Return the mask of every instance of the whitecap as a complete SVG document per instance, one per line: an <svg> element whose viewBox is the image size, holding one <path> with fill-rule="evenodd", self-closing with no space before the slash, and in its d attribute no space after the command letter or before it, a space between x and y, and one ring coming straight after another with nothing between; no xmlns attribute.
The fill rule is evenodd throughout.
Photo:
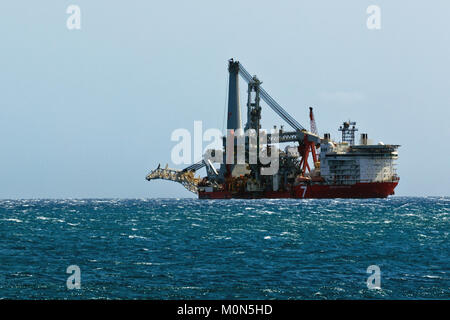
<svg viewBox="0 0 450 320"><path fill-rule="evenodd" d="M141 239L148 239L146 237L135 235L129 235L128 238L132 239L136 238Z"/></svg>
<svg viewBox="0 0 450 320"><path fill-rule="evenodd" d="M429 275L425 275L424 278L435 279L441 279L441 277L439 276Z"/></svg>
<svg viewBox="0 0 450 320"><path fill-rule="evenodd" d="M13 222L22 223L23 221L19 219L13 218L8 218L4 219L0 219L4 221L9 221Z"/></svg>

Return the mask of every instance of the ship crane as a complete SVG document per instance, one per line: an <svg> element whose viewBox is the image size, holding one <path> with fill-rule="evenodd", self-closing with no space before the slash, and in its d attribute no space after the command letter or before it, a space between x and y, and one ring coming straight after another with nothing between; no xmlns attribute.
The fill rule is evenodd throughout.
<svg viewBox="0 0 450 320"><path fill-rule="evenodd" d="M320 144L320 138L316 132L309 132L275 101L261 86L261 82L256 76L252 76L243 66L240 62L229 59L229 71L228 110L227 129L233 131L241 129L241 115L239 97L239 74L248 84L248 101L247 105L248 109L246 129L255 129L259 140L259 134L261 114L260 97L279 116L292 127L295 131L286 131L280 130L278 134L278 143L293 142L299 142L298 150L301 158L299 163L301 174L302 175L311 170L308 162L308 158L311 153L315 166L318 164L316 149ZM168 168L168 165L164 168L158 167L146 176L146 180L163 179L178 182L191 192L198 193L198 188L203 184L203 180L194 176L195 172L206 166L210 185L218 188L222 177L229 178L232 170L232 166L227 164L223 167L225 172L217 172L210 159L202 159L202 160L187 167L181 170ZM267 145L275 141L271 134L267 134ZM258 170L258 164L252 168ZM255 93L253 101L251 93ZM226 141L224 138L224 146Z"/></svg>
<svg viewBox="0 0 450 320"><path fill-rule="evenodd" d="M230 94L236 94L238 85L237 73L248 83L248 101L247 105L249 109L248 115L248 121L246 129L252 128L258 131L259 127L260 112L259 101L259 97L266 102L268 106L292 127L296 131L284 132L280 132L279 137L279 142L299 142L298 150L301 157L300 166L303 174L311 170L308 162L308 158L311 153L315 167L319 164L316 149L320 144L320 138L317 132L309 132L287 112L261 87L261 83L257 77L250 74L239 61L235 61L231 58L229 62L230 82ZM234 97L230 97L229 101L236 104L235 113L240 113L238 103ZM229 121L227 129L235 129L240 128L240 124L235 122L231 126ZM256 93L254 101L250 101L251 97L251 91ZM268 143L271 143L271 136L268 134ZM230 108L230 102L229 109L233 115L233 108ZM238 120L240 123L240 116ZM255 117L255 111L257 114Z"/></svg>
<svg viewBox="0 0 450 320"><path fill-rule="evenodd" d="M318 135L318 132L314 116L313 112L313 108L312 107L308 108L310 109L310 131L315 134Z"/></svg>
<svg viewBox="0 0 450 320"><path fill-rule="evenodd" d="M305 128L301 125L281 107L260 85L259 89L259 93L261 97L269 106L273 110L294 129L300 131L305 130ZM239 61L234 62L232 58L229 63L236 63L239 73L247 83L252 83L255 79L250 74L243 66Z"/></svg>

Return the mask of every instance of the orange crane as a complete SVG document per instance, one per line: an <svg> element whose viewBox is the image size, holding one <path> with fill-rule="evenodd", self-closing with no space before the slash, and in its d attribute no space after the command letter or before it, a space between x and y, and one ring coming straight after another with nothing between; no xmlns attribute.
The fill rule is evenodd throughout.
<svg viewBox="0 0 450 320"><path fill-rule="evenodd" d="M313 112L313 108L312 107L308 108L310 109L310 124L311 132L317 135L319 135L318 132L314 116Z"/></svg>
<svg viewBox="0 0 450 320"><path fill-rule="evenodd" d="M313 143L307 142L302 145L299 146L299 151L302 156L302 158L300 164L302 171L303 174L306 173L306 169L311 172L311 169L308 163L308 159L310 152L311 154L313 159L314 167L317 168L321 165L318 158L316 148L318 147ZM310 123L311 133L312 133L318 136L318 132L313 112L313 108L311 106L310 109Z"/></svg>

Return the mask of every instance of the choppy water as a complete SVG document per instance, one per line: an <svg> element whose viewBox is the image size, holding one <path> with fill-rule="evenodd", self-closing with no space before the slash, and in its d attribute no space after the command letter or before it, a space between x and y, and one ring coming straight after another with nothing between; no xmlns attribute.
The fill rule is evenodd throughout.
<svg viewBox="0 0 450 320"><path fill-rule="evenodd" d="M431 298L450 298L449 218L450 198L418 198L394 197L380 200L253 200L203 201L190 199L120 200L0 200L0 298L45 299L97 298L144 299L339 299L381 298L386 299ZM81 290L68 290L66 267L77 264L81 270ZM369 290L366 283L367 277L366 269L370 265L378 265L381 270L381 289Z"/></svg>

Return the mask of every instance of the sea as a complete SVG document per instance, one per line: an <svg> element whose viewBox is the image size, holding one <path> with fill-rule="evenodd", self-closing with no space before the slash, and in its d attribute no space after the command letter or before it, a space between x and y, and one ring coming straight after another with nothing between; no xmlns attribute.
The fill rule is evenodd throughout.
<svg viewBox="0 0 450 320"><path fill-rule="evenodd" d="M289 199L253 200L141 199L0 200L0 298L5 299L450 299L450 197L395 197L385 199L346 200L342 199L314 200Z"/></svg>

